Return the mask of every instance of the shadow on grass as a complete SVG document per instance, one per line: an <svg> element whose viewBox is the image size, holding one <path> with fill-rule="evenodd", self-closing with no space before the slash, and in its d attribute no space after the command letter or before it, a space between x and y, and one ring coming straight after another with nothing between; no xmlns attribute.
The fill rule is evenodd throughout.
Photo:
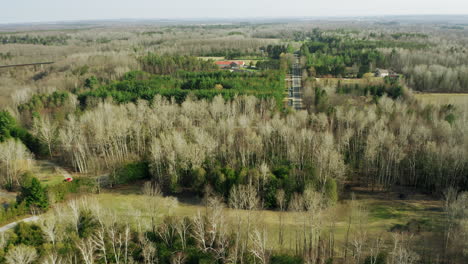
<svg viewBox="0 0 468 264"><path fill-rule="evenodd" d="M386 206L376 205L378 206L371 206L370 209L370 213L373 218L382 219L396 219L400 218L404 216L404 214L398 210L396 210L392 207Z"/></svg>

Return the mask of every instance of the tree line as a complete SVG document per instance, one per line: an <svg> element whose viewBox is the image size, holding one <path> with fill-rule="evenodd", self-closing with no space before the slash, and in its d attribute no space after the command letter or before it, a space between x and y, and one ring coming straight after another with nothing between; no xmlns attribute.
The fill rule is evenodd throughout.
<svg viewBox="0 0 468 264"><path fill-rule="evenodd" d="M67 45L67 42L71 37L67 35L56 35L44 36L22 35L2 35L4 36L0 36L0 43L3 44L24 44L47 45Z"/></svg>
<svg viewBox="0 0 468 264"><path fill-rule="evenodd" d="M191 181L198 183L191 187L197 192L207 183L216 187L224 195L228 194L230 186L237 184L254 184L263 199L278 189L291 190L288 195L303 189L289 186L314 186L317 191L325 192L333 181L339 183L357 171L360 176L358 180L376 188L386 188L396 184L413 186L437 193L450 186L457 186L463 189L467 186L466 171L467 160L462 158L466 150L462 131L465 123L457 109L452 106L439 107L419 105L415 102L391 99L384 96L368 106L337 106L331 111L315 113L298 112L279 114L274 101L242 96L226 101L219 94L210 101L187 98L181 105L158 95L151 102L139 101L135 103L116 105L108 103L101 103L79 115L71 115L58 129L58 141L51 146L52 150L62 152L61 159L81 172L114 170L127 160L149 161L152 176L167 190L176 191ZM284 165L285 173L274 172Z"/></svg>

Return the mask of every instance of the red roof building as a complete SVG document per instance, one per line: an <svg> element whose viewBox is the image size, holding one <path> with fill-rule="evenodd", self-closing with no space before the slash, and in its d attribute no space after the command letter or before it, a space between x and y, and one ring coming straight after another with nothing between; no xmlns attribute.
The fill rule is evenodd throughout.
<svg viewBox="0 0 468 264"><path fill-rule="evenodd" d="M216 61L215 64L221 68L228 68L230 69L235 68L239 68L244 66L245 64L245 62L241 61Z"/></svg>

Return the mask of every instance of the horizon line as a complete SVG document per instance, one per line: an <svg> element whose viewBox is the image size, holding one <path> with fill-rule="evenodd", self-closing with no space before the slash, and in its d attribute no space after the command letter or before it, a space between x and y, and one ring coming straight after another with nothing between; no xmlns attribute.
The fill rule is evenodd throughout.
<svg viewBox="0 0 468 264"><path fill-rule="evenodd" d="M219 21L246 22L240 20L279 20L283 19L294 20L314 19L318 20L327 19L343 19L374 18L397 17L421 17L434 16L438 17L445 16L449 17L462 16L466 16L468 19L468 13L463 14L459 13L448 14L438 13L431 14L388 14L366 15L326 15L304 16L273 16L241 17L233 17L229 18L217 17L167 17L140 18L124 17L120 18L84 19L56 20L27 21L17 22L0 22L0 25L30 25L53 24L81 23L92 22L107 22L130 21L136 22L141 21L177 22L213 21L214 22Z"/></svg>

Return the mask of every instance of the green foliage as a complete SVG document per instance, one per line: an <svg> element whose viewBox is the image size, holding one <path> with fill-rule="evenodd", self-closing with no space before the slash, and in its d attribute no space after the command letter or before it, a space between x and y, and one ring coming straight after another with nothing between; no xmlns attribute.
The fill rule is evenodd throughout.
<svg viewBox="0 0 468 264"><path fill-rule="evenodd" d="M456 116L452 113L451 113L447 115L446 115L444 119L446 121L452 125L454 124L456 120Z"/></svg>
<svg viewBox="0 0 468 264"><path fill-rule="evenodd" d="M400 32L398 33L391 34L391 37L398 40L398 39L405 38L420 38L427 39L428 37L428 35L427 34L417 33Z"/></svg>
<svg viewBox="0 0 468 264"><path fill-rule="evenodd" d="M82 76L86 74L86 72L87 74L90 68L88 65L83 65L85 66L78 67L72 71L73 74L78 76Z"/></svg>
<svg viewBox="0 0 468 264"><path fill-rule="evenodd" d="M363 74L370 71L370 64L379 67L385 65L385 58L383 54L377 50L377 48L388 47L392 47L394 43L379 42L367 40L358 40L331 34L325 35L320 30L316 30L310 37L311 41L304 43L301 49L301 54L306 57L306 65L308 68L313 67L317 75L321 76L325 75L342 76L346 75L346 67L351 67L355 65L359 67L358 77L362 77Z"/></svg>
<svg viewBox="0 0 468 264"><path fill-rule="evenodd" d="M325 184L325 191L324 189L325 198L327 199L328 203L332 205L336 203L338 200L338 193L337 184L335 179L328 179Z"/></svg>
<svg viewBox="0 0 468 264"><path fill-rule="evenodd" d="M8 60L13 58L13 54L12 56L11 52L6 52L8 53L0 53L0 59L3 60Z"/></svg>
<svg viewBox="0 0 468 264"><path fill-rule="evenodd" d="M277 207L277 192L279 188L278 187L281 182L273 175L268 179L267 183L263 189L264 202L264 206L269 209L273 209Z"/></svg>
<svg viewBox="0 0 468 264"><path fill-rule="evenodd" d="M68 92L64 91L56 91L51 94L39 94L33 95L31 99L26 103L24 103L18 106L18 109L21 113L26 111L31 113L31 114L35 112L39 112L45 109L52 109L57 108L62 106L66 103L70 96Z"/></svg>
<svg viewBox="0 0 468 264"><path fill-rule="evenodd" d="M248 184L252 181L260 178L259 171L254 168L240 168L236 170L228 166L214 165L216 166L193 169L187 172L183 172L179 173L180 177L178 182L171 182L172 186L177 186L171 190L180 190L178 184L182 184L186 188L198 193L202 194L206 185L212 186L215 192L224 197L228 197L233 187L239 185L244 185ZM290 178L291 168L287 166L279 166L273 169L272 173L268 175L266 179L261 179L258 196L262 199L263 203L266 208L273 209L277 207L277 191L280 189L284 190L287 200L295 192L302 192L301 183L297 184Z"/></svg>
<svg viewBox="0 0 468 264"><path fill-rule="evenodd" d="M379 49L384 48L389 48L422 49L428 46L427 42L423 43L419 40L428 36L423 34L403 33L398 33L391 35L393 39L377 40L363 39L352 37L346 32L334 31L323 32L319 29L315 29L306 35L301 39L311 39L302 45L300 50L302 55L306 57L306 65L308 69L314 69L313 76L339 76L356 77L360 78L366 73L370 72L375 67L385 68L390 62ZM404 38L407 39L416 37L417 41L411 41L407 42L400 40ZM370 38L378 38L377 34L371 33ZM381 38L384 38L383 33Z"/></svg>
<svg viewBox="0 0 468 264"><path fill-rule="evenodd" d="M463 26L453 25L455 26L441 26L442 29L457 30L463 30L466 28Z"/></svg>
<svg viewBox="0 0 468 264"><path fill-rule="evenodd" d="M386 94L393 99L396 99L402 97L404 93L404 88L398 84L371 85L365 85L363 86L355 84L357 85L346 85L338 86L336 90L337 94L349 94L361 96L365 96L370 95L376 97L381 97Z"/></svg>
<svg viewBox="0 0 468 264"><path fill-rule="evenodd" d="M236 35L245 35L241 32L237 31L232 31L228 33L229 36Z"/></svg>
<svg viewBox="0 0 468 264"><path fill-rule="evenodd" d="M4 224L12 221L18 218L19 217L29 213L29 209L24 202L19 204L17 203L10 204L7 208L0 206L0 224Z"/></svg>
<svg viewBox="0 0 468 264"><path fill-rule="evenodd" d="M23 181L20 194L17 199L19 204L24 201L28 207L32 207L39 208L43 210L47 210L49 206L49 201L46 188L41 185L40 181L31 174L28 173L23 176Z"/></svg>
<svg viewBox="0 0 468 264"><path fill-rule="evenodd" d="M142 80L147 80L151 78L152 76L152 74L142 71L131 71L126 73L125 73L122 79L123 80L127 81Z"/></svg>
<svg viewBox="0 0 468 264"><path fill-rule="evenodd" d="M388 255L386 252L379 252L376 257L369 256L365 258L364 264L385 264L387 263L387 259Z"/></svg>
<svg viewBox="0 0 468 264"><path fill-rule="evenodd" d="M78 226L78 234L80 238L87 238L94 234L97 229L100 225L98 220L93 214L90 210L85 209L81 209L79 213L77 228Z"/></svg>
<svg viewBox="0 0 468 264"><path fill-rule="evenodd" d="M314 91L315 93L314 99L314 104L317 110L322 111L323 111L327 108L328 98L326 91L322 89L323 88L317 86Z"/></svg>
<svg viewBox="0 0 468 264"><path fill-rule="evenodd" d="M256 67L261 70L276 70L280 69L280 61L278 60L271 59L269 60L265 60L259 61L256 63Z"/></svg>
<svg viewBox="0 0 468 264"><path fill-rule="evenodd" d="M280 255L275 255L271 256L270 261L271 264L303 264L304 262L304 260L303 259L299 257L282 254Z"/></svg>
<svg viewBox="0 0 468 264"><path fill-rule="evenodd" d="M186 183L186 185L191 185L195 188L200 190L204 187L206 180L206 170L200 167L201 168L196 168L192 170L191 175L192 175L191 180L191 181Z"/></svg>
<svg viewBox="0 0 468 264"><path fill-rule="evenodd" d="M66 35L57 35L43 36L23 35L19 35L13 34L15 35L3 35L5 36L0 35L0 44L24 44L47 45L66 45L68 40L70 39L70 36Z"/></svg>
<svg viewBox="0 0 468 264"><path fill-rule="evenodd" d="M16 245L21 244L27 245L29 246L38 247L45 243L44 234L40 226L35 224L30 224L22 222L20 222L15 226L14 231L15 236L12 242Z"/></svg>
<svg viewBox="0 0 468 264"><path fill-rule="evenodd" d="M87 88L92 89L96 87L99 83L96 77L94 76L92 76L90 77L85 80L84 87Z"/></svg>
<svg viewBox="0 0 468 264"><path fill-rule="evenodd" d="M222 95L224 99L229 100L233 98L237 95L252 95L262 98L274 97L280 107L283 97L284 85L284 74L277 71L267 71L256 73L242 73L223 71L217 71L209 72L190 72L180 71L173 76L164 76L150 75L139 72L133 72L127 73L122 81L118 81L106 86L102 86L96 89L80 94L78 98L84 107L87 103L87 98L94 97L104 98L111 97L118 103L134 102L140 99L151 100L158 94L170 98L174 98L179 103L183 102L188 95L192 94L199 99L211 99L218 95ZM217 88L220 84L222 89Z"/></svg>
<svg viewBox="0 0 468 264"><path fill-rule="evenodd" d="M223 57L228 60L230 60L243 57L255 57L259 55L257 52L253 51L254 52L250 52L243 50L237 49L233 49L219 48L221 49L216 49L212 51L204 52L203 52L199 55L203 56L208 57Z"/></svg>
<svg viewBox="0 0 468 264"><path fill-rule="evenodd" d="M60 202L64 200L68 194L85 193L91 193L95 191L97 183L94 179L90 178L76 178L71 182L63 182L56 185L52 185L47 187L47 191L51 200L50 203L56 202Z"/></svg>
<svg viewBox="0 0 468 264"><path fill-rule="evenodd" d="M6 140L7 139L12 137L12 130L13 130L17 127L15 119L13 118L9 112L4 110L5 111L0 111L0 142L2 142Z"/></svg>
<svg viewBox="0 0 468 264"><path fill-rule="evenodd" d="M150 177L148 176L150 176L148 163L144 162L135 162L131 163L128 163L124 165L117 169L114 175L114 183L117 184L123 184L133 182L137 180L145 179Z"/></svg>
<svg viewBox="0 0 468 264"><path fill-rule="evenodd" d="M260 50L266 53L270 58L278 60L279 58L280 60L280 55L283 53L287 53L289 47L285 45L269 45L265 47L261 47ZM291 50L290 48L289 50Z"/></svg>
<svg viewBox="0 0 468 264"><path fill-rule="evenodd" d="M216 70L217 66L210 60L206 61L192 56L181 56L161 55L150 53L145 56L138 59L144 71L154 74L173 74L180 70L191 71L203 71Z"/></svg>
<svg viewBox="0 0 468 264"><path fill-rule="evenodd" d="M21 140L28 148L31 151L37 155L43 155L47 154L47 148L42 144L41 144L40 140L35 137L31 134L25 129L19 126L16 121L11 115L8 111L0 111L0 143L10 138L16 138Z"/></svg>

